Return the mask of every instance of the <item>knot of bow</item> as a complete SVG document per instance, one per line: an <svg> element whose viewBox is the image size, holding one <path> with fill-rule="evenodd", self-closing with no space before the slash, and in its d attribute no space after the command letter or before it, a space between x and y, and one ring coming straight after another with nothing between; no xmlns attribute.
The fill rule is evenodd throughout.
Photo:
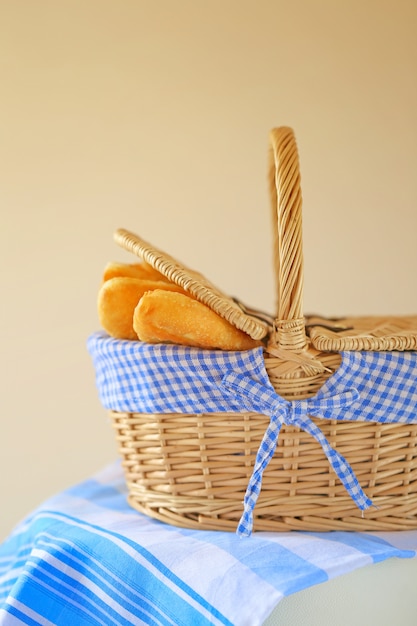
<svg viewBox="0 0 417 626"><path fill-rule="evenodd" d="M357 506L362 510L372 505L372 501L368 498L362 489L351 467L344 457L331 446L321 431L309 416L320 417L329 420L329 414L334 410L347 408L360 397L357 389L349 389L339 394L331 396L316 396L310 399L289 401L279 396L273 389L239 374L229 373L223 377L222 384L226 390L240 396L242 404L246 410L258 412L270 416L270 422L259 447L255 461L254 468L244 498L244 510L238 526L237 532L238 536L248 536L252 533L253 519L253 511L261 489L263 473L275 451L281 426L284 424L296 426L312 435L320 443L328 460L349 494Z"/></svg>

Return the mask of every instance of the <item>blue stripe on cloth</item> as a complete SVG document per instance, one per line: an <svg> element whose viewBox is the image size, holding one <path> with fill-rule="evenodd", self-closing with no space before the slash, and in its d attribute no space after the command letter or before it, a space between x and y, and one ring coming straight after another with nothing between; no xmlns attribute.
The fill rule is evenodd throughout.
<svg viewBox="0 0 417 626"><path fill-rule="evenodd" d="M217 548L225 551L253 572L259 577L282 591L285 596L292 594L311 586L329 580L326 572L314 564L299 556L294 552L283 546L263 538L263 533L257 533L255 542L250 546L239 538L232 534L222 533L215 534L205 531L198 531L186 529L180 529L181 534L187 537L191 537L196 541L210 543ZM287 573L291 571L291 577Z"/></svg>
<svg viewBox="0 0 417 626"><path fill-rule="evenodd" d="M32 548L32 543L26 543L23 545L19 545L20 536L19 536L9 538L2 547L3 556L0 559L0 569L5 571L9 568L19 568L20 564L24 564ZM1 591L1 584L0 589Z"/></svg>
<svg viewBox="0 0 417 626"><path fill-rule="evenodd" d="M49 620L62 620L58 623L64 623L63 619L68 617L68 624L72 615L77 614L77 625L81 618L87 622L107 625L111 617L111 623L118 624L125 623L111 607L110 604L105 604L90 591L81 581L83 576L88 576L88 585L99 583L99 578L92 573L90 555L86 555L89 565L88 569L83 567L81 559L77 561L66 557L63 553L59 555L52 543L48 544L41 535L37 542L38 546L34 553L42 551L42 556L37 557L33 555L23 564L18 576L19 585L18 589L12 589L16 580L10 580L9 596L6 603L9 609L12 598L19 597L20 602L24 601L32 611L36 607L40 615L44 615ZM118 593L115 586L111 589L105 586L101 580L100 587L103 592L111 591L110 597L115 601L119 601ZM146 603L142 607L136 606L136 614L145 618L153 612L145 613ZM80 579L74 585L74 577L65 573L70 566L75 570L75 576ZM172 621L157 621L151 623L158 624L162 623L172 625ZM125 607L129 608L129 601L125 598ZM54 562L56 567L52 566L47 560ZM20 591L24 586L24 597Z"/></svg>
<svg viewBox="0 0 417 626"><path fill-rule="evenodd" d="M55 581L47 579L43 580L42 572L37 570L35 575L26 572L21 578L21 582L24 586L25 593L19 595L21 610L27 614L29 610L38 613L39 617L47 619L48 623L56 625L75 624L82 626L92 625L97 626L106 626L110 621L93 606L89 605L88 601L80 596L76 589L62 591ZM9 612L14 595L10 596L5 605Z"/></svg>
<svg viewBox="0 0 417 626"><path fill-rule="evenodd" d="M380 536L370 533L335 531L324 533L308 532L309 535L324 540L332 542L342 543L356 549L362 553L370 556L373 562L379 562L393 557L402 558L412 558L417 556L416 550L400 549L394 546Z"/></svg>
<svg viewBox="0 0 417 626"><path fill-rule="evenodd" d="M40 622L36 619L34 619L24 612L25 611L20 610L13 606L9 606L7 613L19 620L19 623L25 624L28 626L39 626ZM7 623L3 621L3 625Z"/></svg>
<svg viewBox="0 0 417 626"><path fill-rule="evenodd" d="M73 497L78 497L88 501L94 498L95 505L114 511L121 511L127 514L136 515L135 511L126 502L127 490L124 484L123 485L122 491L110 485L102 485L98 483L93 479L89 479L83 484L82 488L78 487L73 487L66 491L66 494ZM122 492L123 497L120 496Z"/></svg>
<svg viewBox="0 0 417 626"><path fill-rule="evenodd" d="M40 587L49 587L56 596L62 594L61 604L67 607L68 603L82 607L82 614L89 612L101 623L106 624L110 619L113 624L123 624L130 620L132 616L150 619L152 623L172 626L173 621L168 619L150 604L144 596L138 596L135 603L131 598L132 594L127 595L120 592L120 583L114 574L98 577L94 572L92 565L94 561L90 557L88 568L83 566L83 561L69 557L50 544L48 548L48 556L53 554L53 565L46 561L44 556L36 558L32 557L27 564L32 567L31 578L37 581ZM77 576L77 587L73 585L75 571ZM39 604L39 589L36 589L36 600ZM58 617L62 615L62 607L59 607ZM138 575L142 576L141 568L138 568ZM42 541L43 549L48 546ZM35 606L33 598L30 606ZM96 593L99 588L101 597ZM48 614L49 619L53 618L52 614ZM86 584L80 583L85 578ZM112 605L108 604L111 597ZM108 581L114 583L109 586ZM106 571L102 567L101 572ZM78 552L79 557L83 554Z"/></svg>
<svg viewBox="0 0 417 626"><path fill-rule="evenodd" d="M88 613L88 607L97 618L102 611L114 620L116 615L107 603L97 596L94 590L95 580L90 580L91 569L96 562L100 564L94 575L106 573L107 581L113 580L114 591L109 598L133 619L142 619L144 607L150 619L154 618L156 624L171 624L177 626L193 624L204 626L215 623L227 625L231 624L218 610L175 575L151 553L142 546L123 536L64 514L44 511L32 523L32 529L35 533L36 541L30 557L26 563L25 575L32 579L25 584L25 597L31 607L42 615L46 596L53 594L58 611L72 611L80 620L79 609ZM68 574L68 560L54 544L54 538L59 546L59 537L65 537L71 553L73 550L79 560L72 575ZM119 594L122 586L128 597L127 601ZM130 618L125 619L116 623L128 624ZM71 601L66 597L71 588ZM89 572L83 564L88 562ZM105 591L100 584L100 593Z"/></svg>

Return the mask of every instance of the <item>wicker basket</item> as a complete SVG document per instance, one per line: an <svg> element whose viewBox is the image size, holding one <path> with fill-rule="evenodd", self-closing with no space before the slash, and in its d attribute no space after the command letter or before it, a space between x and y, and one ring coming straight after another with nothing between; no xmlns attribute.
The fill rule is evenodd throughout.
<svg viewBox="0 0 417 626"><path fill-rule="evenodd" d="M282 531L293 530L327 531L332 530L400 530L417 528L417 424L332 421L312 418L333 446L348 460L366 493L375 505L363 515L353 502L331 467L320 445L307 433L293 426L282 426L276 451L263 475L262 488L254 513L254 530ZM200 529L235 530L242 513L242 502L260 443L269 423L267 416L254 413L166 414L123 413L111 411L125 473L131 506L152 517L177 526ZM345 320L305 319L302 309L303 270L301 226L301 190L297 148L292 130L284 127L271 132L270 186L276 238L275 247L278 311L265 350L265 364L271 383L279 395L288 400L311 398L339 366L341 350L415 350L417 346L417 318L362 318ZM268 328L251 316L242 316L234 303L213 293L211 284L201 284L201 276L191 281L175 267L161 261L161 257L125 231L117 231L116 240L206 302L237 326L258 338L268 332Z"/></svg>

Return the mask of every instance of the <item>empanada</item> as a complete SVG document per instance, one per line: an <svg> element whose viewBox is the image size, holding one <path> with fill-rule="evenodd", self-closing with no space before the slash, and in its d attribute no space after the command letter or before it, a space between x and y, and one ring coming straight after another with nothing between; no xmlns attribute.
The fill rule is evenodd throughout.
<svg viewBox="0 0 417 626"><path fill-rule="evenodd" d="M135 278L126 276L111 278L105 281L102 285L99 291L97 304L99 320L102 327L109 335L115 338L137 340L138 338L133 326L133 314L136 306L144 293L154 289L160 289L183 292L182 288L173 283Z"/></svg>
<svg viewBox="0 0 417 626"><path fill-rule="evenodd" d="M157 289L144 294L135 308L133 318L133 327L139 339L151 343L163 343L167 342L205 348L228 350L246 350L261 345L261 342L253 339L248 335L235 327L204 304L183 293L170 292L164 289Z"/></svg>

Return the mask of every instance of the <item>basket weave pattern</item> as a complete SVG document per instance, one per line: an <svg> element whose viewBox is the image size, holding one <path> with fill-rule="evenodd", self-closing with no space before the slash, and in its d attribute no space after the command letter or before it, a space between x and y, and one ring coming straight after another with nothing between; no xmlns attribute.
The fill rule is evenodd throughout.
<svg viewBox="0 0 417 626"><path fill-rule="evenodd" d="M307 433L293 426L282 426L278 447L263 475L262 490L255 507L254 530L362 530L400 530L417 528L417 424L385 424L370 422L339 422L312 418L333 447L347 459L364 489L375 505L362 516L333 471L320 445ZM159 520L189 528L235 530L242 513L242 503L260 443L269 423L269 417L255 413L163 414L123 413L111 411L126 478L131 506ZM265 353L265 366L274 389L283 399L294 400L312 398L341 363L340 349L413 349L417 346L416 316L405 322L390 317L387 323L394 337L391 343L375 331L376 344L371 341L373 321L367 321L365 337L362 323L346 345L340 344L339 334L330 335L318 325L307 333L302 308L303 273L301 195L297 147L292 129L278 128L271 132L270 168L269 173L274 231L274 258L277 287L277 314ZM226 319L238 317L235 304L218 298L215 304ZM147 248L145 260L161 270L161 263ZM208 298L199 284L194 295L203 301ZM171 278L180 284L185 279L178 270ZM375 328L384 326L384 320L377 318ZM398 328L406 339L398 339ZM259 326L252 333L259 336Z"/></svg>
<svg viewBox="0 0 417 626"><path fill-rule="evenodd" d="M417 426L374 424L355 422L338 422L318 420L321 429L328 439L350 462L367 493L376 505L362 517L329 465L321 448L308 434L294 427L283 426L280 435L280 444L263 476L262 489L255 510L254 530L392 530L416 528L417 502L417 475L416 462ZM171 524L192 528L235 530L242 512L242 501L251 473L256 453L269 419L257 414L169 415L127 414L113 412L113 417L128 486L130 504L139 511Z"/></svg>

